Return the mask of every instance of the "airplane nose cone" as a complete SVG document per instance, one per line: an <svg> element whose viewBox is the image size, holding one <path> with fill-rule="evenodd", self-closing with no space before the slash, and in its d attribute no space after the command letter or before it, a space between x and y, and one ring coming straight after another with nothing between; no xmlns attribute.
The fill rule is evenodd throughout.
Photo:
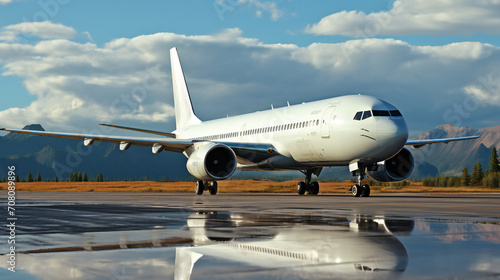
<svg viewBox="0 0 500 280"><path fill-rule="evenodd" d="M397 271L405 271L407 267L408 263L408 256L407 252L405 248L397 238L391 237L392 238L387 238L382 242L379 247L376 254L377 264L377 268L384 270Z"/></svg>
<svg viewBox="0 0 500 280"><path fill-rule="evenodd" d="M406 142L408 138L408 130L404 119L400 118L382 118L378 120L376 128L376 137L378 144L382 147L392 146L397 148L399 150Z"/></svg>

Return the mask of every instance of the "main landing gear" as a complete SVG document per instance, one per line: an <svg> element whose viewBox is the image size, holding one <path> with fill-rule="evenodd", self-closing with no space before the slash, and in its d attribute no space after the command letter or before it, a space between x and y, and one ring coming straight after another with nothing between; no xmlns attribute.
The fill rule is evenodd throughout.
<svg viewBox="0 0 500 280"><path fill-rule="evenodd" d="M361 197L359 196L365 197L369 197L370 195L370 187L368 184L362 185L361 184L365 174L361 173L358 176L358 184L352 186L350 190L349 190L355 198L356 197Z"/></svg>
<svg viewBox="0 0 500 280"><path fill-rule="evenodd" d="M200 180L196 182L196 188L195 190L197 195L202 195L205 190L208 190L211 195L216 195L218 190L218 186L216 181L207 182L205 183L201 180Z"/></svg>
<svg viewBox="0 0 500 280"><path fill-rule="evenodd" d="M297 187L297 191L299 195L304 195L306 191L311 195L317 195L319 192L319 183L315 181L311 183L311 177L314 173L317 177L321 171L321 168L314 168L316 169L311 169L303 171L300 171L306 175L305 181L302 181L298 183Z"/></svg>

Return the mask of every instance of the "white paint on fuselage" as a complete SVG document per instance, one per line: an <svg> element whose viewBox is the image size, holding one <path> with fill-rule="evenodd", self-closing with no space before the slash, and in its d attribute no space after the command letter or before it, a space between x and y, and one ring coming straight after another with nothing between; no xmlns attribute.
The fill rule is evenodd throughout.
<svg viewBox="0 0 500 280"><path fill-rule="evenodd" d="M355 161L365 163L374 163L388 159L402 149L408 138L408 131L403 117L372 117L362 120L354 120L355 112L371 110L397 110L394 106L382 100L370 96L360 95L349 95L258 112L204 122L175 131L178 138L187 139L197 139L221 142L256 143L264 143L271 144L276 148L278 153L296 162L287 168L296 169L302 166L343 166Z"/></svg>

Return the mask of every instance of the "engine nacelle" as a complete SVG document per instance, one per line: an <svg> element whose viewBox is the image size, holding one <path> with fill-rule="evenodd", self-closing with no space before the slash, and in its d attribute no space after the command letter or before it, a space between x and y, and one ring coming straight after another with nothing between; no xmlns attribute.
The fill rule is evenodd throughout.
<svg viewBox="0 0 500 280"><path fill-rule="evenodd" d="M201 180L211 181L214 180L222 180L226 179L232 175L236 169L237 163L236 155L232 149L226 145L218 143L208 143L191 153L187 162L187 169L192 175Z"/></svg>
<svg viewBox="0 0 500 280"><path fill-rule="evenodd" d="M405 148L391 158L385 161L377 163L376 170L372 171L367 170L367 175L371 178L378 181L385 182L401 181L409 177L413 171L414 167L414 159L410 151Z"/></svg>

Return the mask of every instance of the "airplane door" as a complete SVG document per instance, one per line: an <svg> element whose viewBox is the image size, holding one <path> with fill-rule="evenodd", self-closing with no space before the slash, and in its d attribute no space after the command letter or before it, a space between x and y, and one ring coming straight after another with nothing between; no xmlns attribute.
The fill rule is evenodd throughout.
<svg viewBox="0 0 500 280"><path fill-rule="evenodd" d="M332 107L328 107L323 115L323 116L321 124L321 134L322 138L329 138L330 136L330 126L333 116L333 114L336 108L336 106L330 106Z"/></svg>

